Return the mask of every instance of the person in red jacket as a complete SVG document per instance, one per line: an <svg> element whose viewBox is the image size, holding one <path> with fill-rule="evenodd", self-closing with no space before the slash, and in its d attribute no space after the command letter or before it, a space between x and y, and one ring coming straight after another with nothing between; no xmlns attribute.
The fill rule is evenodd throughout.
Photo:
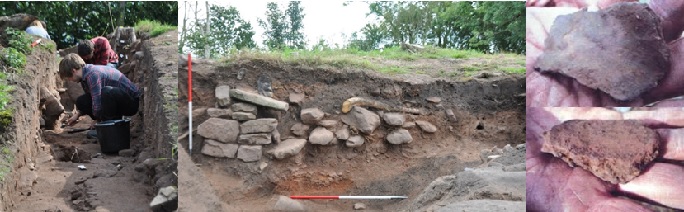
<svg viewBox="0 0 684 212"><path fill-rule="evenodd" d="M109 66L113 68L118 68L118 60L119 58L116 52L113 51L109 42L105 37L99 36L89 40L80 40L77 46L78 51L78 55L83 59L86 64L103 65Z"/></svg>

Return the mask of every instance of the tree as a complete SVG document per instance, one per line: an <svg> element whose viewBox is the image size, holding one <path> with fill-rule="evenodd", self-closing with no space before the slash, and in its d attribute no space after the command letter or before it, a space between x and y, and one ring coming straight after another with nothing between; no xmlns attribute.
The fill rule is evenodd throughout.
<svg viewBox="0 0 684 212"><path fill-rule="evenodd" d="M365 38L365 44L377 48L373 44L381 34L391 46L398 45L402 43L423 44L435 45L444 48L474 49L484 52L504 52L524 53L524 19L525 5L520 2L373 2L369 4L370 13L379 17L380 24L376 28L366 25L361 31ZM362 44L358 42L354 45Z"/></svg>
<svg viewBox="0 0 684 212"><path fill-rule="evenodd" d="M252 28L251 24L241 18L239 13L235 7L223 7L215 5L210 5L210 28L212 29L208 35L203 34L207 23L206 19L198 19L198 23L193 23L186 34L184 45L189 48L200 52L208 50L214 58L229 54L232 49L253 48L257 46L252 38L255 33ZM204 49L208 46L210 48Z"/></svg>
<svg viewBox="0 0 684 212"><path fill-rule="evenodd" d="M302 21L303 21L305 15L299 1L291 1L288 5L286 12L288 19L288 24L287 31L285 39L288 47L294 49L302 49L306 45L302 31L303 29L303 25Z"/></svg>
<svg viewBox="0 0 684 212"><path fill-rule="evenodd" d="M127 18L123 19L123 25L132 26L141 20L154 20L164 24L176 26L178 21L177 17L178 11L178 6L177 2L130 2L128 1L123 4L119 2L73 2L75 1L33 2L26 1L22 2L0 2L0 16L9 16L19 13L25 13L33 15L46 22L47 30L51 37L57 44L57 48L67 48L76 44L78 40L87 39L98 36L103 36L112 32L115 28L113 20L122 21L115 17L125 13Z"/></svg>
<svg viewBox="0 0 684 212"><path fill-rule="evenodd" d="M287 24L285 21L285 17L283 12L278 9L278 5L274 2L268 2L267 5L266 20L258 19L259 25L265 30L264 35L267 38L262 42L270 49L282 49L286 46L285 39L285 32L287 32Z"/></svg>

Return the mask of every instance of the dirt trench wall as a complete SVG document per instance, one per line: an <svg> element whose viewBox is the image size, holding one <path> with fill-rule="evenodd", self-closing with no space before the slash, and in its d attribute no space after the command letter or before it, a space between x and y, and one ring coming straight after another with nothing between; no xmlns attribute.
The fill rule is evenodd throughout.
<svg viewBox="0 0 684 212"><path fill-rule="evenodd" d="M40 128L41 111L40 106L40 87L45 87L52 93L56 93L58 74L58 59L54 49L50 50L46 48L36 47L31 54L27 55L24 73L8 75L8 80L15 90L12 94L12 99L9 107L14 110L13 121L6 131L0 135L1 142L9 151L0 151L1 160L6 160L10 165L9 170L4 167L5 164L0 164L0 171L5 175L3 180L0 184L0 211L6 211L15 205L15 197L20 196L23 189L27 186L21 182L28 182L20 178L35 177L35 173L32 169L32 165L50 159L49 151L50 147L43 143ZM55 46L53 41L43 41L44 44L51 43Z"/></svg>
<svg viewBox="0 0 684 212"><path fill-rule="evenodd" d="M178 110L177 91L178 75L177 60L175 52L177 51L177 42L162 42L161 39L143 40L142 49L144 55L137 67L135 72L136 76L132 78L141 85L144 92L144 97L141 101L143 105L144 129L146 146L153 148L155 157L166 158L172 158L172 148L176 142L178 131L177 118ZM171 36L170 40L177 41L177 33L166 33L159 36ZM142 77L138 73L143 73Z"/></svg>

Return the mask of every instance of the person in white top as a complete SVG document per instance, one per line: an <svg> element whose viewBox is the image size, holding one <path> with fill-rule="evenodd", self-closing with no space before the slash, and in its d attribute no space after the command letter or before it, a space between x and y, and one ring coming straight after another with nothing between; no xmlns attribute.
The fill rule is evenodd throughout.
<svg viewBox="0 0 684 212"><path fill-rule="evenodd" d="M52 40L51 39L42 22L38 20L36 20L32 22L30 26L26 28L26 32L31 35L36 35L46 39Z"/></svg>

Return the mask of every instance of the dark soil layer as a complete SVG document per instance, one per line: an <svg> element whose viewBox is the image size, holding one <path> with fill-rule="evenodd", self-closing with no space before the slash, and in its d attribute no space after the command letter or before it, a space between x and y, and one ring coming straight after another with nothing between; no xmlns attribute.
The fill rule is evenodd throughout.
<svg viewBox="0 0 684 212"><path fill-rule="evenodd" d="M658 85L658 81L665 76L665 71L669 69L669 49L663 37L659 19L656 15L646 4L634 3L620 3L598 12L590 12L582 11L567 15L560 16L555 20L545 44L546 50L540 57L534 69L543 73L559 73L575 79L580 83L588 87L601 90L618 100L626 101L634 99L644 92Z"/></svg>
<svg viewBox="0 0 684 212"><path fill-rule="evenodd" d="M545 134L545 141L541 151L553 154L568 163L571 167L578 166L592 173L605 181L613 183L626 183L639 175L644 168L657 156L659 141L655 131L644 126L640 121L630 120L621 120L617 121L605 120L571 120L555 126Z"/></svg>

